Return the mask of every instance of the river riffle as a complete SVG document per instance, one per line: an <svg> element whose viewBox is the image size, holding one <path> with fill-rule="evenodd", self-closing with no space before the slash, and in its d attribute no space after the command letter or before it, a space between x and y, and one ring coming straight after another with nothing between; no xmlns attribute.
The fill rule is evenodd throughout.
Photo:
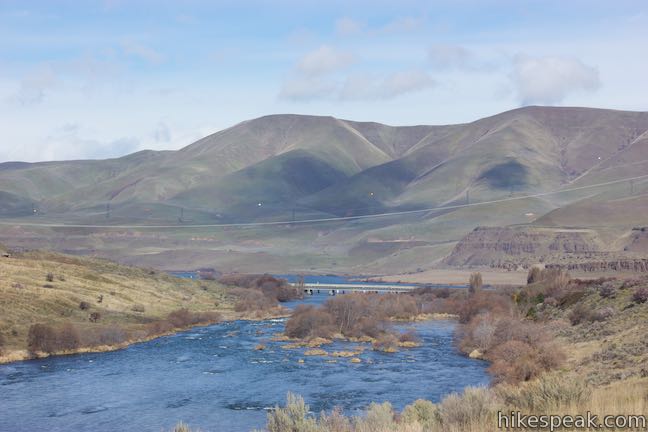
<svg viewBox="0 0 648 432"><path fill-rule="evenodd" d="M281 348L282 343L270 340L273 335L282 332L285 319L263 321L235 321L222 323L168 336L113 352L47 358L0 366L0 429L17 432L74 431L110 432L121 431L157 431L170 429L179 419L208 431L246 431L264 426L267 410L283 402L288 391L302 394L313 411L327 410L340 405L349 414L360 413L371 401L389 401L398 409L418 398L437 401L445 395L468 386L488 384L485 363L462 356L453 345L454 321L428 321L402 326L415 327L422 339L423 347L387 354L367 350L360 356L362 363L355 364L344 358L303 356L304 349L288 350ZM323 347L328 351L350 349L354 344L337 342ZM327 297L323 295L306 298L307 303L319 303ZM268 347L261 352L254 349L260 342Z"/></svg>

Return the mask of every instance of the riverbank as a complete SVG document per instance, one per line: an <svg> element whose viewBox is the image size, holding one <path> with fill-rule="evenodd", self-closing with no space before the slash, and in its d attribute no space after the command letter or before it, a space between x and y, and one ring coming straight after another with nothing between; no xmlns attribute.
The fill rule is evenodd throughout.
<svg viewBox="0 0 648 432"><path fill-rule="evenodd" d="M84 258L40 251L33 251L0 258L0 363L4 363L42 357L87 352L102 352L115 350L199 325L205 325L224 319L243 319L246 314L235 311L235 300L224 286L216 282L175 278L158 271L121 265L100 259Z"/></svg>

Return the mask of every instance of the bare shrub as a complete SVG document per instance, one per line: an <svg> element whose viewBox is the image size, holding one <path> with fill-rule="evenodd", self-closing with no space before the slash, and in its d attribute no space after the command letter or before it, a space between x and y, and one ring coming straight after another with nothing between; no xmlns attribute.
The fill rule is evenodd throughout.
<svg viewBox="0 0 648 432"><path fill-rule="evenodd" d="M90 313L89 317L89 321L94 323L98 322L101 318L102 317L100 312L95 311L95 312Z"/></svg>
<svg viewBox="0 0 648 432"><path fill-rule="evenodd" d="M621 284L620 289L624 290L625 289L632 288L641 284L641 281L637 279L627 279Z"/></svg>
<svg viewBox="0 0 648 432"><path fill-rule="evenodd" d="M88 302L82 301L79 304L79 309L84 310L88 310L91 306Z"/></svg>
<svg viewBox="0 0 648 432"><path fill-rule="evenodd" d="M230 294L238 299L235 304L235 311L239 312L260 311L264 311L269 310L278 306L278 302L276 298L272 298L264 294L261 290L249 288L235 288L230 291Z"/></svg>
<svg viewBox="0 0 648 432"><path fill-rule="evenodd" d="M572 325L577 325L582 323L591 321L592 314L592 310L588 307L582 303L578 303L572 310L569 314L568 317Z"/></svg>
<svg viewBox="0 0 648 432"><path fill-rule="evenodd" d="M490 348L494 342L497 322L491 313L486 313L475 317L468 323L460 327L458 334L459 344L461 348L464 352L471 352L474 348L483 352Z"/></svg>
<svg viewBox="0 0 648 432"><path fill-rule="evenodd" d="M545 295L557 298L562 297L569 284L571 279L568 273L560 269L554 268L550 268L541 270L540 279L545 287Z"/></svg>
<svg viewBox="0 0 648 432"><path fill-rule="evenodd" d="M49 325L41 324L35 324L30 327L28 334L28 347L31 352L43 352L50 353L58 351L72 350L78 348L81 344L81 342L78 330L71 324L65 324L60 327L56 328Z"/></svg>
<svg viewBox="0 0 648 432"><path fill-rule="evenodd" d="M221 277L218 281L226 285L258 290L268 297L276 301L283 302L303 297L303 291L290 285L287 280L278 278L267 274L262 275L248 274L233 274Z"/></svg>
<svg viewBox="0 0 648 432"><path fill-rule="evenodd" d="M605 298L615 298L617 293L616 290L615 286L611 283L606 283L599 289L599 293L600 297Z"/></svg>
<svg viewBox="0 0 648 432"><path fill-rule="evenodd" d="M420 338L417 334L415 330L411 329L408 330L400 334L398 337L399 342L409 342L420 343L421 339Z"/></svg>
<svg viewBox="0 0 648 432"><path fill-rule="evenodd" d="M532 284L537 282L541 280L541 272L542 272L541 268L537 267L538 266L534 266L529 269L529 271L527 277L527 284Z"/></svg>
<svg viewBox="0 0 648 432"><path fill-rule="evenodd" d="M220 321L220 315L216 312L202 312L198 313L190 312L186 307L172 312L168 315L166 320L175 328L182 328L195 325Z"/></svg>
<svg viewBox="0 0 648 432"><path fill-rule="evenodd" d="M373 341L372 345L373 349L377 351L390 352L396 352L398 349L398 344L399 340L394 334L386 333L381 335Z"/></svg>
<svg viewBox="0 0 648 432"><path fill-rule="evenodd" d="M475 316L479 314L488 312L500 315L510 314L513 307L510 297L501 294L496 292L487 292L478 292L458 304L457 311L460 323L467 323Z"/></svg>
<svg viewBox="0 0 648 432"><path fill-rule="evenodd" d="M167 333L173 330L174 328L173 324L166 320L161 320L148 324L147 329L147 336L155 336Z"/></svg>
<svg viewBox="0 0 648 432"><path fill-rule="evenodd" d="M326 311L310 305L299 305L294 311L290 318L287 322L285 328L285 334L290 337L297 338L308 338L319 337L330 338L335 331L332 315Z"/></svg>
<svg viewBox="0 0 648 432"><path fill-rule="evenodd" d="M47 282L53 282L55 278L54 274L50 272L48 272L45 278Z"/></svg>
<svg viewBox="0 0 648 432"><path fill-rule="evenodd" d="M117 345L122 343L127 340L127 334L121 327L114 325L100 330L97 337L98 344L105 345Z"/></svg>
<svg viewBox="0 0 648 432"><path fill-rule="evenodd" d="M378 301L374 313L377 317L408 320L413 318L418 315L419 309L416 300L411 296L396 294L384 294L375 297Z"/></svg>
<svg viewBox="0 0 648 432"><path fill-rule="evenodd" d="M6 339L3 334L0 333L0 356L3 352L3 350L6 343Z"/></svg>
<svg viewBox="0 0 648 432"><path fill-rule="evenodd" d="M469 280L469 291L471 294L475 294L476 292L480 291L483 285L483 283L482 276L480 272L475 272L477 273L471 273Z"/></svg>
<svg viewBox="0 0 648 432"><path fill-rule="evenodd" d="M493 363L488 370L493 374L495 383L505 382L508 383L515 383L523 381L528 381L537 377L543 373L559 366L564 362L565 356L554 344L547 343L539 346L533 346L528 343L517 340L510 340L497 346L489 353L488 358Z"/></svg>
<svg viewBox="0 0 648 432"><path fill-rule="evenodd" d="M632 298L633 302L637 303L638 304L646 303L648 300L648 288L642 287L644 288L639 288L634 291Z"/></svg>

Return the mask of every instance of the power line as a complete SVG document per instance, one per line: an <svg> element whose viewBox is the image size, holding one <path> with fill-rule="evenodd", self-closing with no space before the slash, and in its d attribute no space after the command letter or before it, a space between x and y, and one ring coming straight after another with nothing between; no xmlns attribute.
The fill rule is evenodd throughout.
<svg viewBox="0 0 648 432"><path fill-rule="evenodd" d="M452 205L420 209L351 216L321 218L298 220L259 222L212 224L176 225L107 225L71 224L27 223L0 221L0 225L13 225L56 228L85 228L108 229L162 229L185 228L214 228L267 226L297 224L304 224L343 221L356 220L423 213L441 210L447 210L486 205L504 203L504 202L534 198L569 192L589 189L648 178L648 174L610 181L596 184L557 190L487 201Z"/></svg>

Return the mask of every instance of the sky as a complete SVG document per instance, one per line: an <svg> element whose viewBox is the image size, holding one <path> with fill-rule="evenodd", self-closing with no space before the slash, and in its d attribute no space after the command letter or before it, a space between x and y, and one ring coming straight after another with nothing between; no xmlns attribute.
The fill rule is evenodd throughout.
<svg viewBox="0 0 648 432"><path fill-rule="evenodd" d="M648 111L648 1L550 0L336 1L281 0L269 1L130 0L76 1L0 1L0 162L57 160L116 157L144 149L177 149L239 122L266 115L282 113L321 115L398 125L463 123L526 105L580 106L640 111Z"/></svg>

